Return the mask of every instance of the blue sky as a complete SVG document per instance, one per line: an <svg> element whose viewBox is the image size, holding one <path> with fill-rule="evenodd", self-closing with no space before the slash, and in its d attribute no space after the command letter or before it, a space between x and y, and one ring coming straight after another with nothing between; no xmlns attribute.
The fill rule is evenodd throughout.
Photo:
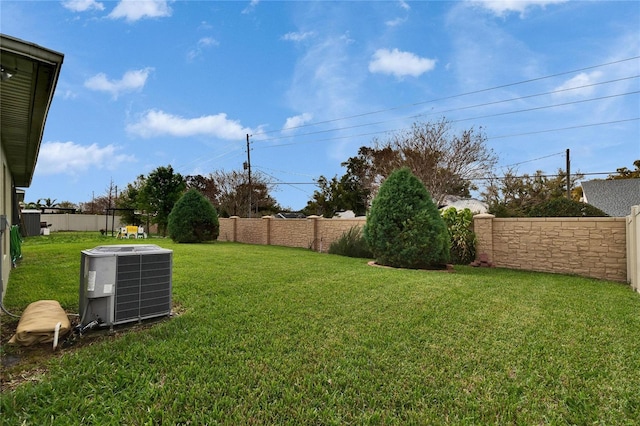
<svg viewBox="0 0 640 426"><path fill-rule="evenodd" d="M565 166L565 149L571 149L571 170L589 173L614 171L640 158L640 1L422 1L296 2L254 1L1 1L1 32L65 54L62 70L48 118L32 185L26 191L26 201L48 198L80 204L105 193L111 181L120 188L160 166L170 165L183 175L239 170L247 159L245 134L251 134L251 168L278 183L272 194L283 207L303 209L316 186L298 184L345 173L340 163L357 154L358 148L415 122L448 118L456 131L482 127L502 167L515 164L521 174L541 169L550 174Z"/></svg>

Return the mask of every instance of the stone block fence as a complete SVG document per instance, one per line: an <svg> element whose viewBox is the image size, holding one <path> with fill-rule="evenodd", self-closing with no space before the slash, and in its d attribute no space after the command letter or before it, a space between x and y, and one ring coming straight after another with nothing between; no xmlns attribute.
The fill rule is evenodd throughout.
<svg viewBox="0 0 640 426"><path fill-rule="evenodd" d="M634 206L627 218L497 218L486 214L474 216L474 230L478 238L477 253L484 253L496 267L571 274L630 283L633 288L640 292L640 206ZM330 219L314 216L303 219L281 219L268 216L261 218L220 218L220 234L218 240L257 244L305 248L320 252L327 252L332 242L354 226L364 226L366 219L362 217L347 219ZM98 230L105 227L106 222L111 229L113 218L100 215L43 214L41 219L51 225L51 231L75 230L80 231ZM115 217L115 227L119 226L119 218Z"/></svg>
<svg viewBox="0 0 640 426"><path fill-rule="evenodd" d="M488 213L474 216L474 230L478 238L477 253L485 253L496 267L557 273L573 274L616 281L627 281L627 261L626 218L496 218Z"/></svg>
<svg viewBox="0 0 640 426"><path fill-rule="evenodd" d="M640 292L638 281L638 243L640 239L640 227L635 219L634 241L631 237L630 224L631 216L624 218L496 218L492 215L483 214L474 216L474 230L478 238L477 253L485 253L494 266L515 269L570 274L629 283ZM281 219L269 217L247 219L237 217L221 218L219 241L229 241L253 244L274 245L304 248L326 253L331 243L336 240L353 226L364 226L366 219L362 217L350 219L328 219L312 216L305 219ZM636 208L636 220L640 208Z"/></svg>

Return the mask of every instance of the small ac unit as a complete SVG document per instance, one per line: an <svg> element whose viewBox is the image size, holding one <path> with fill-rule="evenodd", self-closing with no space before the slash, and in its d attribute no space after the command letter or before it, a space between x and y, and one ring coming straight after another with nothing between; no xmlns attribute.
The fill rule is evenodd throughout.
<svg viewBox="0 0 640 426"><path fill-rule="evenodd" d="M80 289L79 300L81 325L84 326L93 321L98 320L100 326L110 326L162 316L171 315L172 281L172 251L155 245L145 244L133 244L131 245L115 245L101 246L81 252Z"/></svg>

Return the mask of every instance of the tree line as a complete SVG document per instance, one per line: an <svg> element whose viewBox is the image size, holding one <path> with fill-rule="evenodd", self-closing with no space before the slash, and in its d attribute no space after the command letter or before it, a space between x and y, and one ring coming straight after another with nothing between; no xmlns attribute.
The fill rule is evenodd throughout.
<svg viewBox="0 0 640 426"><path fill-rule="evenodd" d="M540 171L520 176L513 167L498 175L495 170L499 158L487 145L487 137L482 128L472 128L456 131L446 118L437 121L414 123L410 129L392 133L381 139L375 138L370 145L360 147L356 156L351 157L341 164L346 170L342 176L320 177L316 180L318 186L302 211L306 215L334 216L337 212L351 210L357 215L366 215L383 181L395 170L407 168L423 183L438 207L448 195L469 198L474 190L489 207L489 212L501 217L525 216L542 203L567 197L566 172L560 168L553 176ZM88 213L103 213L108 209L117 208L124 221L136 225L143 224L149 219L157 225L161 234L165 235L168 217L178 199L189 189L195 189L211 202L220 217L258 217L286 211L272 196L273 187L266 176L258 172L253 174L250 184L246 170L215 171L206 175L181 176L169 165L159 167L146 175L141 175L119 192L112 181L104 194L78 206L78 210ZM640 178L640 159L633 162L635 169L620 168L606 179ZM76 207L72 203L60 202L47 198L24 206L34 208ZM569 178L571 197L577 202L582 195L578 183L584 176L577 172ZM476 182L485 182L481 190Z"/></svg>

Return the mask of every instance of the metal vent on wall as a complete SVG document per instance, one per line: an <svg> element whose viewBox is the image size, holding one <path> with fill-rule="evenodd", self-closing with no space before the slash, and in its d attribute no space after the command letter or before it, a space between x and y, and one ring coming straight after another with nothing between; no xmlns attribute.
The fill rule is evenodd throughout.
<svg viewBox="0 0 640 426"><path fill-rule="evenodd" d="M171 314L172 272L172 251L153 245L125 245L102 246L89 250L82 251L82 260L80 282L80 313L83 325L97 319L103 325L113 325L167 315Z"/></svg>

